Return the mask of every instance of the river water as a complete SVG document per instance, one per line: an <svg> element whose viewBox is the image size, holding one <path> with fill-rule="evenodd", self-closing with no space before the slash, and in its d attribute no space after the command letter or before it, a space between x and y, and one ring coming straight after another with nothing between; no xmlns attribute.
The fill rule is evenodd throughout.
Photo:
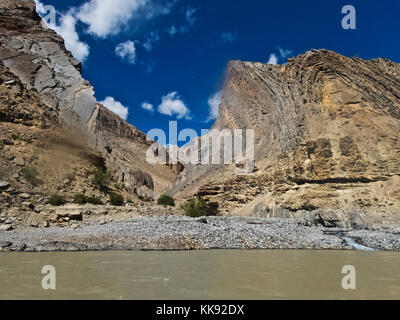
<svg viewBox="0 0 400 320"><path fill-rule="evenodd" d="M113 252L45 253L0 253L0 299L185 299L400 299L400 253L394 252L332 251L284 251L280 250L264 251L225 251L156 252ZM342 267L350 264L356 268L356 290L343 290L342 285ZM53 265L56 271L56 290L43 290L41 283L44 276L41 272L44 265Z"/></svg>

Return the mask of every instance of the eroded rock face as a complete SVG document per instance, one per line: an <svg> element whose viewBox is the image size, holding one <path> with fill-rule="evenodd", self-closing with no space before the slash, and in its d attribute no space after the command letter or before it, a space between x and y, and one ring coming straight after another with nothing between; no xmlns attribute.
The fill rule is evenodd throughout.
<svg viewBox="0 0 400 320"><path fill-rule="evenodd" d="M65 48L63 40L52 30L46 28L39 17L35 12L35 6L34 1L22 0L11 1L5 0L0 4L0 58L8 69L21 79L27 89L36 89L45 104L52 108L58 109L62 118L67 124L81 127L85 125L91 116L96 106L93 89L87 81L83 79L80 73L80 63Z"/></svg>
<svg viewBox="0 0 400 320"><path fill-rule="evenodd" d="M193 188L192 192L220 203L220 207L246 214L255 213L255 207L264 209L265 214L280 208L287 210L294 216L301 210L310 211L335 208L348 212L360 209L381 216L400 213L400 66L388 60L378 59L368 61L357 58L352 59L327 50L313 50L290 60L286 65L269 65L258 63L234 61L229 64L218 118L214 127L220 129L255 129L256 172L247 176L236 176L233 167L223 167L210 174L215 168L198 166L192 176L197 174L195 182L186 179L186 189L176 193L190 195L188 189Z"/></svg>
<svg viewBox="0 0 400 320"><path fill-rule="evenodd" d="M130 172L140 170L151 175L155 185L153 190L156 194L160 194L171 185L177 174L175 169L164 165L154 166L146 162L146 151L153 142L147 139L146 135L95 101L93 86L81 76L81 64L66 50L63 39L55 32L47 28L35 11L35 4L33 0L2 0L0 4L0 61L6 70L16 76L23 86L20 91L35 91L46 109L56 112L58 121L65 127L79 132L90 147L101 153L106 160L106 166L126 189L134 190L133 179L129 179ZM5 119L15 117L14 112L9 110L1 110L0 117ZM119 179L123 176L128 179Z"/></svg>

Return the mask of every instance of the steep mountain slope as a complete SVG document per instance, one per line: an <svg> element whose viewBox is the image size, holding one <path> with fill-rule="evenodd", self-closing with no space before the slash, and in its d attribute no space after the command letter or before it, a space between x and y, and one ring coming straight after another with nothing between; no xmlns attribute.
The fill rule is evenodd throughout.
<svg viewBox="0 0 400 320"><path fill-rule="evenodd" d="M357 58L352 59L327 50L314 50L289 60L286 66L234 61L229 64L218 118L213 127L219 129L254 129L256 169L251 175L235 176L234 166L193 166L186 168L172 191L178 198L198 194L210 200L218 202L225 211L246 214L281 215L303 215L310 211L316 212L320 209L340 209L346 213L360 211L367 212L377 216L400 213L400 66L388 60L378 59L367 61Z"/></svg>
<svg viewBox="0 0 400 320"><path fill-rule="evenodd" d="M89 82L81 77L81 65L65 48L63 39L53 31L47 28L35 11L35 4L33 0L2 0L0 4L0 61L3 67L15 77L24 92L31 92L47 112L51 113L62 127L81 137L79 140L94 152L104 159L105 165L112 173L114 181L122 188L129 193L151 198L170 187L176 176L178 168L171 166L149 164L146 160L146 152L152 143L144 134L95 101L93 89ZM11 117L15 109L9 109L6 113ZM75 141L74 135L66 139ZM17 101L10 102L18 105Z"/></svg>
<svg viewBox="0 0 400 320"><path fill-rule="evenodd" d="M183 166L152 165L146 161L146 152L152 143L143 133L95 101L93 88L81 75L81 65L65 48L62 38L53 31L45 27L36 12L34 0L1 0L0 8L0 131L2 135L0 159L0 189L6 191L2 198L12 198L12 192L34 191L40 197L56 190L68 193L81 192L97 195L86 174L101 166L111 171L114 182L112 188L142 198L151 198L169 188L179 202L196 194L218 203L222 212L250 215L302 217L331 226L339 224L355 224L367 221L389 222L400 218L400 65L387 60L377 59L368 61L357 58L352 59L327 50L314 50L289 60L286 66L236 61L229 62L218 118L213 129L255 129L255 170L247 175L237 175L238 165L188 165L175 181ZM28 185L26 179L34 174L41 183ZM38 172L30 172L34 165Z"/></svg>

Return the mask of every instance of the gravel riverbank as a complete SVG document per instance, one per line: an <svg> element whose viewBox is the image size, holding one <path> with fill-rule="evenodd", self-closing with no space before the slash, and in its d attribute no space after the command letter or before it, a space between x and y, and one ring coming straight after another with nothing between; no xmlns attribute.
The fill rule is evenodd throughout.
<svg viewBox="0 0 400 320"><path fill-rule="evenodd" d="M24 251L29 252L52 251L86 251L109 250L196 250L219 249L354 249L394 250L400 251L400 228L383 228L372 230L357 230L308 226L300 221L274 218L230 217L215 217L194 219L180 216L165 216L161 217L138 217L123 221L115 221L107 223L100 223L96 222L82 223L77 227L23 228L7 231L0 231L0 251Z"/></svg>

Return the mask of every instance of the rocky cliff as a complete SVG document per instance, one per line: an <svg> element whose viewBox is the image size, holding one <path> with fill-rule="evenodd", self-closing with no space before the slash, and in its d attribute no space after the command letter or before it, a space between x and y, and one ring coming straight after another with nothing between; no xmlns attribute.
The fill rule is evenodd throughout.
<svg viewBox="0 0 400 320"><path fill-rule="evenodd" d="M112 174L114 182L127 192L148 198L160 193L171 185L176 176L176 168L163 165L152 165L146 162L146 151L152 143L144 134L95 101L93 86L81 76L81 64L65 48L63 39L55 32L47 28L35 11L35 4L33 0L2 0L0 4L0 62L3 70L11 75L3 81L12 79L19 87L22 95L32 95L39 106L40 112L52 115L53 119L58 123L57 127L68 130L71 135L68 140L75 140L74 134L84 138L79 139L91 150L104 159L105 166ZM21 109L21 101L10 98L4 104L1 115L2 127L4 128L3 120L12 123L12 119L17 119L16 111ZM31 111L25 102L26 117L33 117ZM21 123L26 125L28 119L24 119ZM41 121L40 117L36 117L36 121Z"/></svg>
<svg viewBox="0 0 400 320"><path fill-rule="evenodd" d="M398 218L400 209L400 65L385 59L365 60L357 58L348 58L328 50L314 50L289 60L286 65L270 65L259 63L233 61L229 63L218 118L213 127L220 129L255 129L255 147L256 169L251 175L235 176L234 166L198 166L186 168L172 192L179 197L186 197L195 194L204 196L208 200L217 202L227 212L273 216L311 216L313 220L324 219L321 215L328 215L326 224L342 221L348 223L364 214L380 220ZM335 209L334 213L326 210Z"/></svg>
<svg viewBox="0 0 400 320"><path fill-rule="evenodd" d="M44 25L36 13L34 0L2 0L0 4L0 130L2 135L0 160L0 190L5 191L1 199L12 199L12 192L30 190L45 195L55 191L96 193L86 175L98 166L105 167L112 173L114 184L111 188L142 198L150 198L169 188L178 202L197 195L218 203L222 212L237 214L304 218L311 223L320 223L326 226L349 225L362 225L369 221L387 223L400 220L400 66L388 60L376 59L368 61L357 58L348 58L328 50L314 50L289 60L285 66L236 61L229 62L218 118L212 128L219 129L255 129L255 170L247 175L237 175L237 165L188 165L179 176L182 166L151 165L146 160L146 152L152 142L139 130L96 102L93 88L81 75L81 65L65 48L62 38ZM27 179L38 183L27 185Z"/></svg>

